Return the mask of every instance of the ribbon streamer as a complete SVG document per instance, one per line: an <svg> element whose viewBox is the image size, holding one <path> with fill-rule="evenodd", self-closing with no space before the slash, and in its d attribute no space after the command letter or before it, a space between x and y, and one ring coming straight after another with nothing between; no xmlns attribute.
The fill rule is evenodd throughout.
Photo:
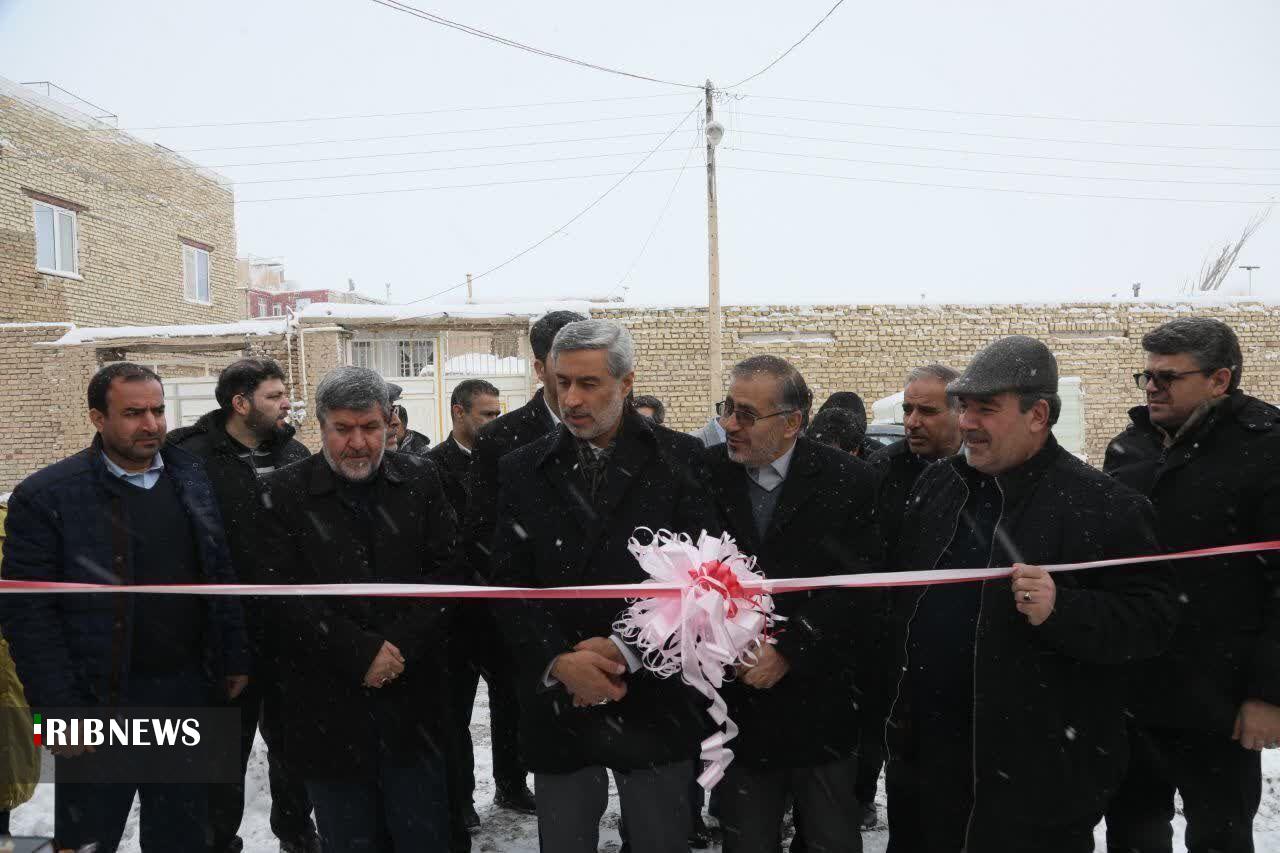
<svg viewBox="0 0 1280 853"><path fill-rule="evenodd" d="M642 544L633 536L628 548L655 584L668 584L683 588L680 596L645 597L631 604L613 625L614 631L640 648L644 667L663 679L677 675L711 702L708 713L718 730L701 743L701 758L706 764L697 781L708 791L720 781L734 754L726 745L739 731L718 691L727 676L739 664L750 664L754 659L753 650L766 640L764 631L782 617L774 617L772 597L761 592L747 592L765 580L755 569L755 558L742 555L728 534L715 539L703 532L695 544L688 535L648 531L650 543Z"/></svg>

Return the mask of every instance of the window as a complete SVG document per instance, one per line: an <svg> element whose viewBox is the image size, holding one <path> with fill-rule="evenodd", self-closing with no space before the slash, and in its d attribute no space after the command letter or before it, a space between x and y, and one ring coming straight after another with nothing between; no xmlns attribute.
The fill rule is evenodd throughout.
<svg viewBox="0 0 1280 853"><path fill-rule="evenodd" d="M282 316L282 308L280 304L276 304L272 306L272 316Z"/></svg>
<svg viewBox="0 0 1280 853"><path fill-rule="evenodd" d="M295 310L300 311L309 306L312 302L312 300L308 298L298 298L295 302Z"/></svg>
<svg viewBox="0 0 1280 853"><path fill-rule="evenodd" d="M399 377L415 377L421 375L432 363L432 341L403 340L398 342L399 362Z"/></svg>
<svg viewBox="0 0 1280 853"><path fill-rule="evenodd" d="M350 343L350 360L352 365L369 368L390 379L415 378L432 375L434 371L435 351L435 339L409 339L386 336L370 335Z"/></svg>
<svg viewBox="0 0 1280 853"><path fill-rule="evenodd" d="M186 299L204 303L210 303L209 264L209 252L204 249L188 245L183 245L184 295Z"/></svg>
<svg viewBox="0 0 1280 853"><path fill-rule="evenodd" d="M373 341L353 341L351 344L351 361L354 366L368 368L374 368Z"/></svg>
<svg viewBox="0 0 1280 853"><path fill-rule="evenodd" d="M77 252L77 217L74 211L39 201L33 201L36 235L38 270L69 275L78 275Z"/></svg>

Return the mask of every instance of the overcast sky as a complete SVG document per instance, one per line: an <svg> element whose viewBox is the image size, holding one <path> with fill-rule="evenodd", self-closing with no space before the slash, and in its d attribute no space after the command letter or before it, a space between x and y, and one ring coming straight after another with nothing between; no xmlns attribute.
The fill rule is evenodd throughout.
<svg viewBox="0 0 1280 853"><path fill-rule="evenodd" d="M1217 200L1262 201L1280 195L1279 3L1269 0L1036 3L989 0L877 3L848 0L805 44L715 108L728 131L718 152L722 286L724 303L1087 299L1125 294L1140 280L1144 295L1170 295L1262 207ZM238 253L285 257L288 276L310 286L344 287L349 277L375 296L390 282L396 302L422 298L505 261L573 218L678 127L639 170L560 235L476 284L477 298L625 293L632 302L700 304L707 293L704 155L697 142L699 92L585 69L483 41L365 0L0 0L0 75L21 81L50 80L119 115L121 128L435 111L412 116L133 131L141 137L188 153L237 182ZM577 59L682 83L730 85L765 66L826 13L834 0L615 3L413 0L419 8ZM1280 297L1280 210L1244 250L1239 263L1259 264L1253 291ZM340 198L252 201L321 194ZM492 109L560 101L592 103ZM433 301L459 301L459 290Z"/></svg>

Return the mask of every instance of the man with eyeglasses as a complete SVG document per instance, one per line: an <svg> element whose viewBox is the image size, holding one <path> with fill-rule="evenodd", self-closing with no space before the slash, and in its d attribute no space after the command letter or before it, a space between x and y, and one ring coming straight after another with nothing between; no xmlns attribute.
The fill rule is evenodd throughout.
<svg viewBox="0 0 1280 853"><path fill-rule="evenodd" d="M1189 851L1253 851L1252 822L1260 803L1260 749L1280 747L1280 560L1274 553L1177 562L1179 623L1168 651L1135 672L1133 747L1128 776L1107 813L1108 849L1115 851L1170 851L1175 790L1183 799ZM1233 329L1214 318L1190 317L1168 322L1143 336L1147 368L1134 376L1147 401L1130 411L1131 425L1108 446L1104 470L1150 497L1157 511L1160 543L1171 552L1280 538L1280 410L1241 391L1242 351Z"/></svg>
<svg viewBox="0 0 1280 853"><path fill-rule="evenodd" d="M788 798L794 799L799 827L811 852L852 853L862 850L855 787L858 738L858 700L852 677L857 651L853 630L861 621L875 618L868 591L822 591L781 594L773 602L786 621L722 692L741 734L729 744L736 756L718 790L725 853L775 853L781 848L780 827ZM771 577L810 577L863 572L880 568L880 539L875 523L874 479L869 467L852 455L801 436L813 399L801 374L784 359L761 354L734 366L728 396L717 408L728 442L706 450L712 494L724 529L734 536L742 552L758 557L758 568Z"/></svg>

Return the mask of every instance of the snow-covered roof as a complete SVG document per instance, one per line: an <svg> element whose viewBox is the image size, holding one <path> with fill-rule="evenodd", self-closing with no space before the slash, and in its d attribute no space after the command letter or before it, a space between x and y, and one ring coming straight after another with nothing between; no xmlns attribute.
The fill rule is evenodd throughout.
<svg viewBox="0 0 1280 853"><path fill-rule="evenodd" d="M107 343L165 339L263 337L283 336L289 326L286 318L267 318L218 324L173 325L159 326L73 327L57 340L44 344L50 346L67 346L102 345Z"/></svg>
<svg viewBox="0 0 1280 853"><path fill-rule="evenodd" d="M336 303L312 303L297 313L298 319L305 324L320 322L365 322L385 324L404 324L435 321L452 318L480 320L487 319L531 319L556 310L569 310L587 314L593 306L589 301L539 301L474 304L443 304L375 305Z"/></svg>

